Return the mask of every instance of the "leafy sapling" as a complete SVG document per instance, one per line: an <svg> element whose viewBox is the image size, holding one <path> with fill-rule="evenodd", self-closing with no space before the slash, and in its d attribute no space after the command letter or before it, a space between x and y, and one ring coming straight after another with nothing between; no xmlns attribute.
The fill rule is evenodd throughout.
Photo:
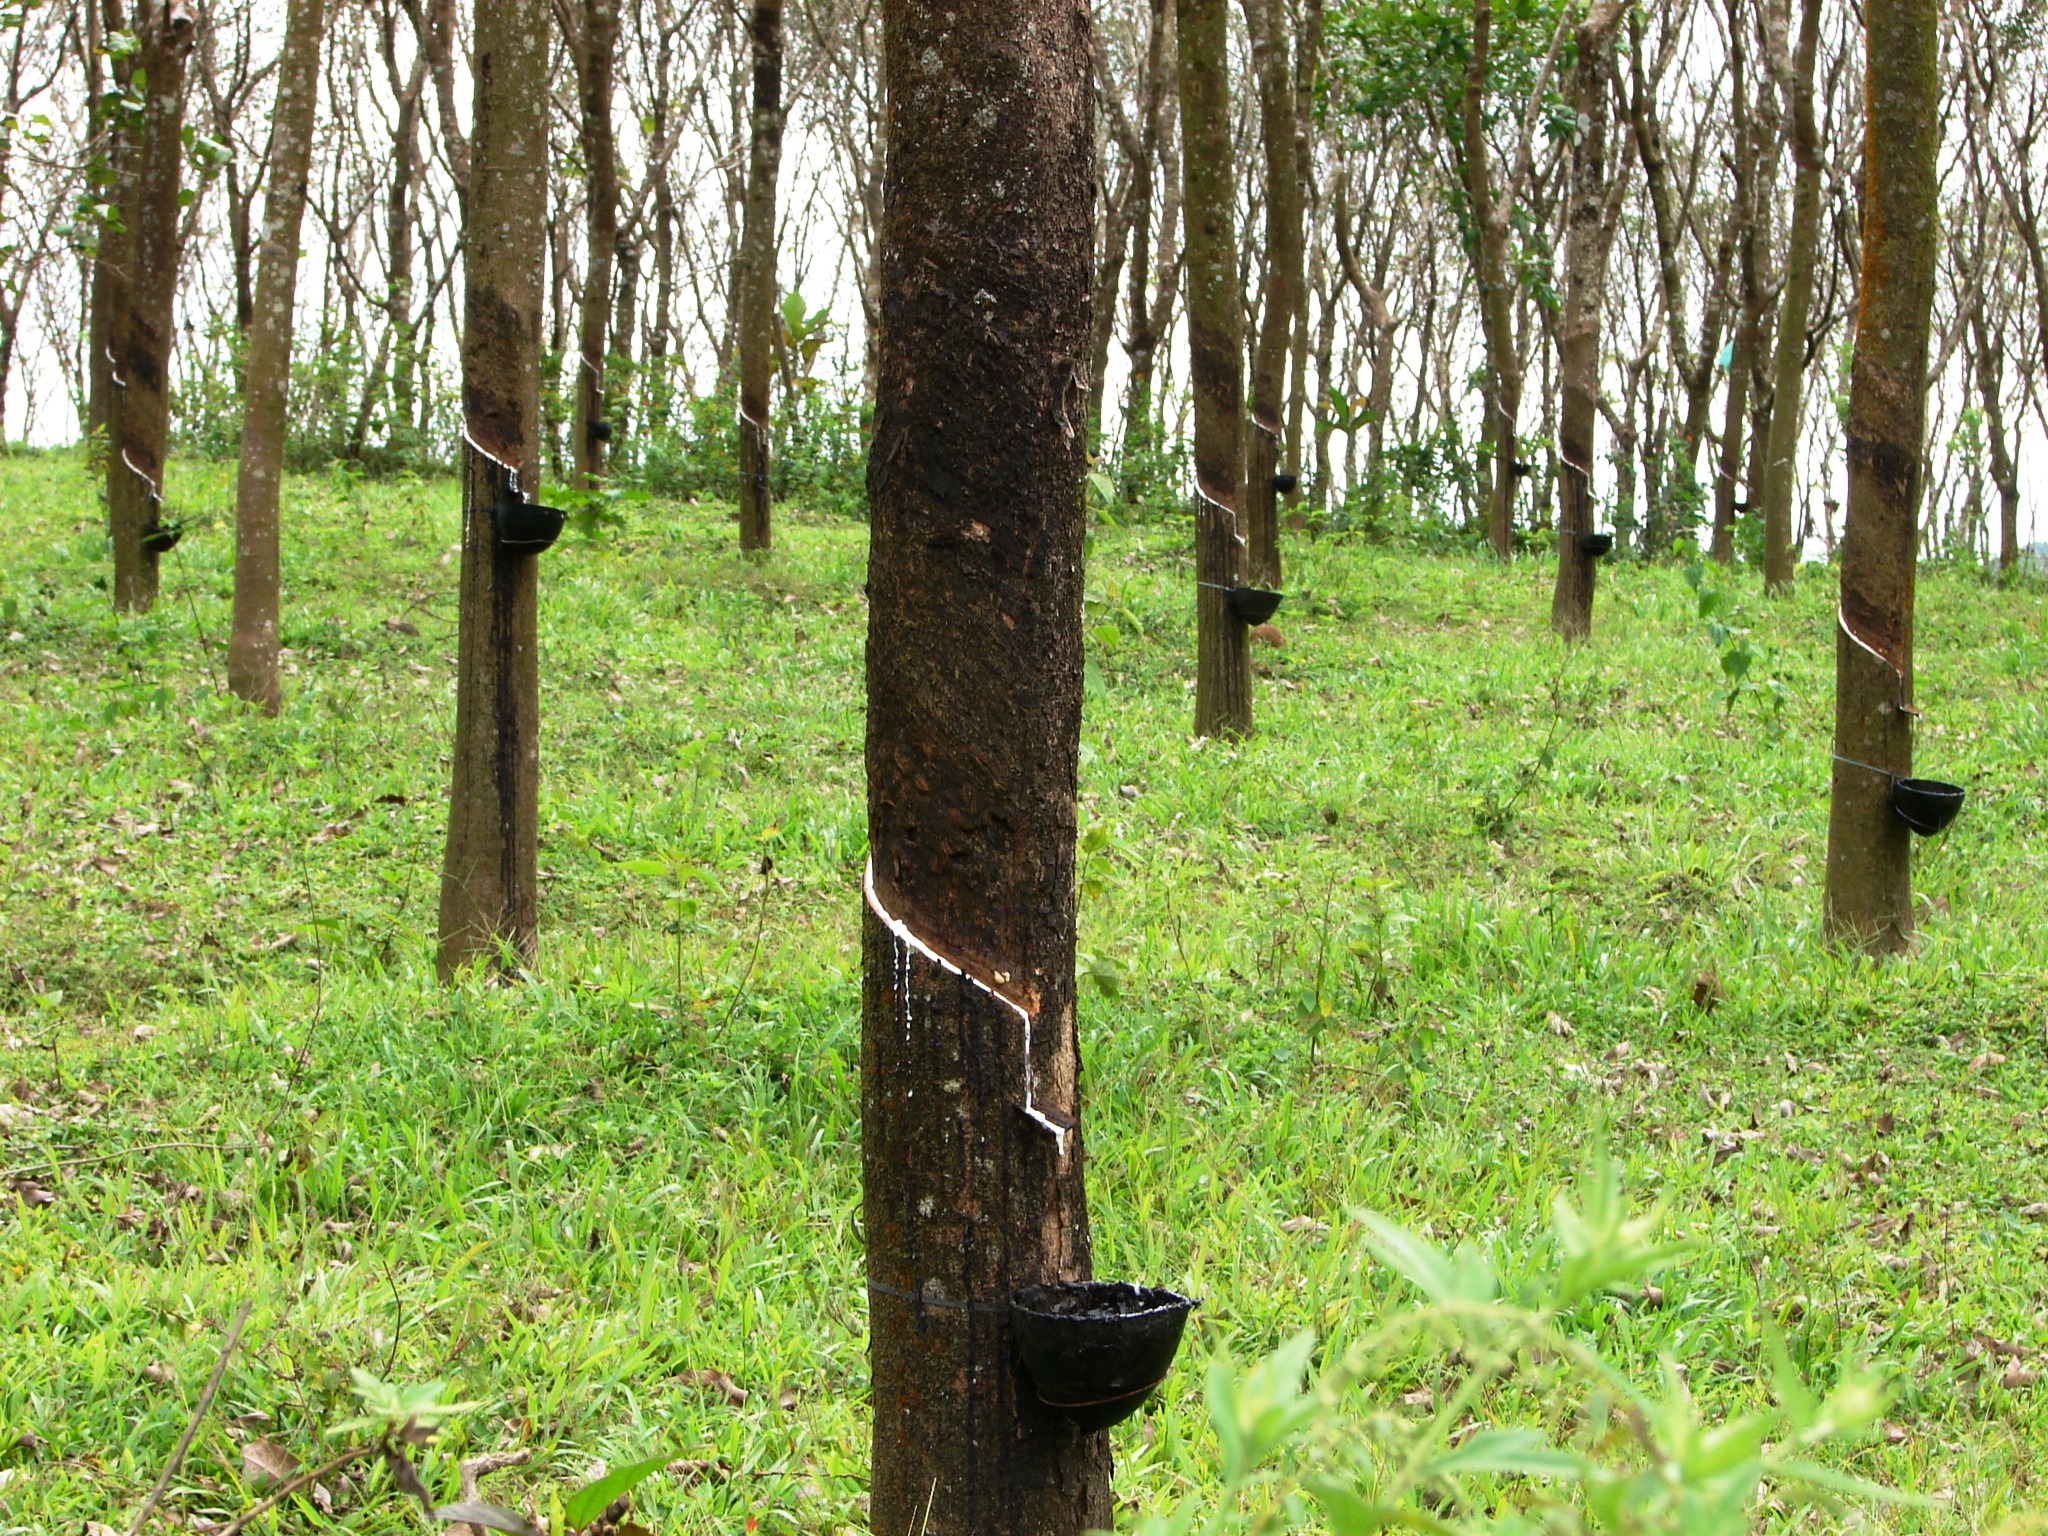
<svg viewBox="0 0 2048 1536"><path fill-rule="evenodd" d="M1849 1366L1825 1395L1805 1384L1776 1335L1766 1335L1774 1403L1718 1419L1693 1400L1681 1361L1666 1356L1655 1388L1639 1387L1586 1337L1589 1308L1604 1297L1637 1295L1648 1278L1693 1251L1693 1244L1662 1238L1662 1211L1630 1212L1613 1162L1601 1156L1553 1207L1550 1233L1518 1280L1472 1241L1450 1251L1379 1215L1356 1213L1366 1251L1421 1296L1364 1334L1311 1379L1316 1337L1303 1331L1243 1375L1222 1358L1208 1372L1206 1402L1220 1451L1222 1492L1211 1504L1192 1496L1143 1523L1140 1536L1231 1536L1293 1528L1317 1511L1334 1536L1371 1536L1386 1530L1519 1536L1540 1530L1606 1536L1748 1536L1766 1488L1778 1499L1923 1501L1861 1480L1812 1458L1818 1449L1868 1436L1887 1402L1881 1375ZM1403 1399L1428 1405L1420 1419L1358 1405L1421 1363L1436 1386Z"/></svg>

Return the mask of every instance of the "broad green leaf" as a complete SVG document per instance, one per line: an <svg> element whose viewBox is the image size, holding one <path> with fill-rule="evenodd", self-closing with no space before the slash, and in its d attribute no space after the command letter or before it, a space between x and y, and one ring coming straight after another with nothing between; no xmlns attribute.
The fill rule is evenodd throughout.
<svg viewBox="0 0 2048 1536"><path fill-rule="evenodd" d="M1827 1490L1849 1497L1902 1506L1925 1509L1937 1507L1938 1501L1928 1496L1883 1485L1804 1460L1773 1460L1768 1468L1773 1477Z"/></svg>
<svg viewBox="0 0 2048 1536"><path fill-rule="evenodd" d="M668 1457L656 1457L617 1469L578 1490L564 1502L563 1513L566 1523L572 1527L581 1528L591 1523L616 1499L665 1467Z"/></svg>
<svg viewBox="0 0 2048 1536"><path fill-rule="evenodd" d="M1428 1465L1430 1475L1513 1475L1575 1479L1584 1475L1586 1465L1580 1457L1551 1445L1539 1432L1524 1427L1481 1431L1471 1435Z"/></svg>
<svg viewBox="0 0 2048 1536"><path fill-rule="evenodd" d="M1406 1229L1372 1212L1357 1212L1357 1218L1367 1229L1366 1243L1378 1259L1417 1286L1431 1300L1441 1305L1459 1302L1486 1304L1496 1300L1500 1291L1497 1277L1475 1251L1463 1248L1454 1256Z"/></svg>

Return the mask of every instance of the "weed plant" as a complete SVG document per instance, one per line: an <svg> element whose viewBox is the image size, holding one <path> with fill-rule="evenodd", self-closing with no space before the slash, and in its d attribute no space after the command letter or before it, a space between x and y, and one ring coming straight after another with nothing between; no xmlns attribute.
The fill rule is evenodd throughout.
<svg viewBox="0 0 2048 1536"><path fill-rule="evenodd" d="M356 1372L478 1403L417 1454L435 1498L456 1497L456 1462L483 1449L531 1449L484 1496L544 1513L603 1469L673 1461L635 1493L640 1520L659 1531L859 1530L867 1429L857 1139L864 532L856 520L786 508L772 558L741 560L730 507L710 499L633 501L542 559L542 954L529 978L440 989L430 963L455 662L456 490L444 478L293 477L285 493L285 711L265 720L224 695L232 471L180 464L168 492L192 523L149 616L113 617L99 509L79 457L48 453L0 463L0 1195L0 1527L51 1532L125 1521L165 1466L241 1301L255 1309L164 1512L214 1523L255 1502L246 1453L260 1439L312 1467L364 1401ZM1834 634L1832 573L1809 567L1782 602L1719 574L1784 695L1769 715L1731 682L1677 570L1622 562L1602 575L1593 641L1567 650L1548 634L1549 565L1291 538L1282 649L1260 648L1256 739L1191 741L1192 575L1185 527L1142 521L1095 530L1086 603L1088 686L1082 755L1085 1131L1098 1272L1172 1285L1206 1300L1160 1400L1115 1432L1120 1524L1220 1497L1223 1460L1202 1396L1212 1360L1258 1360L1312 1329L1317 1380L1414 1295L1350 1213L1376 1209L1445 1251L1548 1252L1552 1201L1602 1142L1687 1253L1626 1293L1586 1297L1555 1323L1636 1383L1677 1372L1706 1427L1770 1411L1775 1329L1791 1366L1825 1394L1855 1359L1885 1362L1891 1395L1869 1438L1816 1445L1824 1468L1924 1495L1855 1517L1875 1531L1977 1531L2041 1499L2048 1336L2048 854L2043 854L2048 611L2042 587L1933 568L1920 585L1920 768L1970 787L1961 821L1915 851L1921 945L1907 961L1865 964L1819 942ZM419 1521L372 1458L290 1509L281 1528L397 1532ZM1353 1399L1366 1412L1421 1422L1458 1390L1442 1352L1394 1358ZM1483 1429L1523 1425L1529 1402L1492 1388L1467 1405Z"/></svg>

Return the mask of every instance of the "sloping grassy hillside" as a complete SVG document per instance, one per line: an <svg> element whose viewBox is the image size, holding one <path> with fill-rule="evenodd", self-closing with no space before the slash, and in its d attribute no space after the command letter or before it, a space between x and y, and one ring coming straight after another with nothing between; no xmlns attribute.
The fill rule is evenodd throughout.
<svg viewBox="0 0 2048 1536"><path fill-rule="evenodd" d="M182 1524L245 1507L239 1443L262 1436L310 1460L349 1405L349 1367L483 1401L426 1459L447 1498L460 1455L529 1446L535 1461L491 1484L505 1502L652 1454L704 1464L645 1486L642 1518L659 1531L859 1527L866 1430L857 1133L863 529L786 513L772 560L742 563L726 507L636 506L625 532L567 541L543 562L543 958L530 981L441 991L429 963L456 649L453 486L298 479L287 487L287 709L266 721L223 697L231 472L182 467L173 500L221 519L175 551L152 616L111 616L96 501L77 458L0 461L0 1174L0 1524L53 1533L127 1518L170 1455L240 1300L255 1302L248 1337L165 1507ZM1661 1307L1607 1307L1591 1323L1614 1358L1646 1374L1671 1352L1703 1399L1729 1409L1756 1398L1765 1319L1819 1378L1859 1351L1899 1368L1887 1433L1840 1464L1939 1496L1933 1509L1878 1511L1880 1527L1964 1531L2043 1499L2048 1333L2048 804L2045 594L1936 570L1921 585L1922 767L1971 786L1963 820L1916 851L1924 943L1907 963L1857 964L1817 942L1833 647L1826 571L1781 604L1719 576L1753 658L1737 698L1679 572L1621 566L1603 575L1595 641L1568 651L1547 634L1549 571L1331 542L1291 546L1285 649L1260 651L1259 737L1237 748L1190 740L1191 569L1180 530L1104 530L1091 550L1083 926L1087 1123L1099 1265L1206 1297L1185 1363L1155 1411L1116 1432L1118 1494L1144 1508L1212 1478L1198 1365L1217 1350L1248 1357L1307 1324L1341 1341L1401 1295L1356 1244L1346 1209L1371 1206L1445 1239L1521 1244L1596 1140L1705 1247L1665 1280ZM416 1528L379 1473L326 1490L342 1529Z"/></svg>

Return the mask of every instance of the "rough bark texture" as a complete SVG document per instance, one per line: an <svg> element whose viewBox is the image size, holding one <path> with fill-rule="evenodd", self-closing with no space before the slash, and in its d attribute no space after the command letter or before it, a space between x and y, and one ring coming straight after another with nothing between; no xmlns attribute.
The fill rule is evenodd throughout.
<svg viewBox="0 0 2048 1536"><path fill-rule="evenodd" d="M1245 486L1245 526L1250 580L1274 589L1282 582L1276 481L1283 451L1286 372L1290 346L1300 314L1304 284L1303 194L1295 122L1296 101L1285 8L1281 0L1242 0L1252 40L1252 66L1257 73L1265 174L1266 280L1254 360Z"/></svg>
<svg viewBox="0 0 2048 1536"><path fill-rule="evenodd" d="M1877 954L1908 947L1913 929L1908 830L1891 808L1888 776L1912 770L1911 700L1916 530L1913 510L1924 429L1927 358L1939 236L1936 165L1939 140L1936 0L1869 0L1865 7L1867 59L1863 257L1847 429L1848 497L1841 561L1836 710L1824 922L1829 936Z"/></svg>
<svg viewBox="0 0 2048 1536"><path fill-rule="evenodd" d="M1196 735L1249 735L1253 725L1248 631L1229 611L1227 589L1244 584L1248 547L1239 512L1242 494L1243 329L1238 264L1225 0L1178 0L1177 35L1186 238L1184 255L1194 439L1197 636Z"/></svg>
<svg viewBox="0 0 2048 1536"><path fill-rule="evenodd" d="M1803 0L1799 37L1792 69L1792 150L1795 166L1793 206L1787 244L1786 272L1777 331L1771 423L1762 487L1765 545L1765 590L1788 591L1794 580L1797 553L1793 541L1792 509L1797 451L1802 423L1807 326L1814 288L1820 213L1821 148L1814 110L1814 77L1818 46L1821 0Z"/></svg>
<svg viewBox="0 0 2048 1536"><path fill-rule="evenodd" d="M1458 151L1459 166L1474 228L1474 271L1478 287L1485 354L1482 443L1491 460L1486 505L1488 539L1497 557L1510 559L1513 549L1516 437L1523 382L1513 320L1514 288L1509 268L1509 228L1494 187L1485 128L1484 103L1490 63L1492 0L1474 0L1471 46L1460 104Z"/></svg>
<svg viewBox="0 0 2048 1536"><path fill-rule="evenodd" d="M282 700L278 667L280 478L284 453L300 232L307 191L326 0L291 0L287 13L266 177L267 189L254 304L248 334L243 420L238 468L234 598L228 650L228 681L233 694L275 714Z"/></svg>
<svg viewBox="0 0 2048 1536"><path fill-rule="evenodd" d="M867 771L872 885L864 920L863 1163L874 1421L871 1528L936 1536L1069 1536L1110 1523L1107 1441L1045 1411L1015 1362L1006 1305L1016 1287L1091 1273L1078 1112L1073 855L1081 694L1082 492L1093 202L1089 17L1083 0L1025 0L942 13L915 0L886 0L884 60L889 116L870 508Z"/></svg>
<svg viewBox="0 0 2048 1536"><path fill-rule="evenodd" d="M617 0L583 0L576 41L580 108L580 138L586 169L585 231L587 263L578 324L578 364L571 432L571 451L576 485L587 489L598 485L606 459L606 375L615 259L618 242L619 178L612 115L618 28Z"/></svg>
<svg viewBox="0 0 2048 1536"><path fill-rule="evenodd" d="M509 492L531 501L541 472L540 363L544 300L548 0L476 0L473 133L466 221L462 359L465 432L457 696L448 835L441 882L438 969L445 980L470 960L507 953L516 965L533 955L537 933L538 693L535 556L503 549L495 537L493 506Z"/></svg>
<svg viewBox="0 0 2048 1536"><path fill-rule="evenodd" d="M740 258L739 303L740 442L739 539L742 550L765 550L771 547L769 396L776 322L776 194L783 128L781 85L783 53L782 0L756 0L748 27L753 61L751 143Z"/></svg>
<svg viewBox="0 0 2048 1536"><path fill-rule="evenodd" d="M160 523L167 442L169 369L174 333L174 306L181 250L178 223L187 65L197 32L191 0L155 0L135 12L136 65L145 82L140 130L125 152L122 179L129 194L119 210L127 229L124 271L110 268L107 344L112 390L108 413L107 493L114 558L113 603L118 612L145 612L154 604L158 587L158 554L147 546L147 535Z"/></svg>
<svg viewBox="0 0 2048 1536"><path fill-rule="evenodd" d="M1622 0L1601 0L1577 28L1574 100L1580 126L1574 148L1566 242L1566 292L1559 342L1560 407L1558 429L1561 488L1557 569L1551 619L1554 631L1569 640L1591 634L1596 561L1586 555L1584 539L1593 532L1592 468L1599 403L1601 322L1613 225L1608 215L1609 82L1614 32L1620 18Z"/></svg>

